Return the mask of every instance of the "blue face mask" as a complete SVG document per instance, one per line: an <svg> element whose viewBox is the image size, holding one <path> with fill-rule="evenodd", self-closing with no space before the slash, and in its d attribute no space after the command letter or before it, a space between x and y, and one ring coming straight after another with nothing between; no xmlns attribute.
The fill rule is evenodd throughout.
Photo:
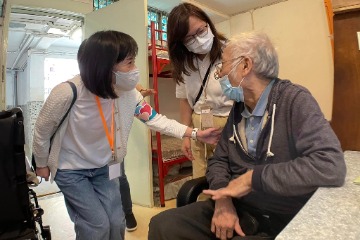
<svg viewBox="0 0 360 240"><path fill-rule="evenodd" d="M244 102L244 96L242 87L240 85L244 79L244 77L241 81L238 87L233 87L230 82L227 74L220 79L220 84L223 92L225 96L229 97L228 98L237 102Z"/></svg>

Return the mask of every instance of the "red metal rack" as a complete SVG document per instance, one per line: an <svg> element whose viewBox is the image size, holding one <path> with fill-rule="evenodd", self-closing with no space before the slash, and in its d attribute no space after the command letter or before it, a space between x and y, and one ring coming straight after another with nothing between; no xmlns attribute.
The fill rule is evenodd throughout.
<svg viewBox="0 0 360 240"><path fill-rule="evenodd" d="M159 107L159 103L158 78L171 78L171 70L164 71L165 67L170 64L170 60L168 59L158 57L157 52L158 50L167 51L167 47L164 47L166 42L162 39L162 35L165 31L155 29L155 22L151 22L150 28L151 32L151 43L148 50L151 50L151 56L149 56L149 60L152 64L152 73L149 77L153 77L153 89L157 92L154 95L154 107L157 113L160 113ZM162 150L161 143L161 134L158 132L156 132L156 137L157 149L152 149L152 161L157 161L158 165L159 190L160 192L160 203L161 207L165 207L164 179L168 172L170 166L176 164L184 162L190 160L184 156L169 160L165 162L163 160ZM158 35L160 43L158 46L156 43L156 35Z"/></svg>

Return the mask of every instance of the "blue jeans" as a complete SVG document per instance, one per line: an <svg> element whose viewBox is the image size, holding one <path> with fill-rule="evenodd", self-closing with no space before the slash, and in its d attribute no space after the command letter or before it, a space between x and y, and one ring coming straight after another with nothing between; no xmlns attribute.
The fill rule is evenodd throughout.
<svg viewBox="0 0 360 240"><path fill-rule="evenodd" d="M130 189L129 183L126 176L125 171L124 160L121 165L121 175L119 178L120 186L120 190L122 205L123 211L125 215L132 214L132 203Z"/></svg>
<svg viewBox="0 0 360 240"><path fill-rule="evenodd" d="M70 218L74 223L75 227L76 239L97 240L123 240L125 232L125 221L124 214L121 207L121 199L119 189L119 184L118 179L109 180L108 175L108 165L101 168L81 170L64 170L58 169L56 174L55 181L62 192L64 196L65 202Z"/></svg>

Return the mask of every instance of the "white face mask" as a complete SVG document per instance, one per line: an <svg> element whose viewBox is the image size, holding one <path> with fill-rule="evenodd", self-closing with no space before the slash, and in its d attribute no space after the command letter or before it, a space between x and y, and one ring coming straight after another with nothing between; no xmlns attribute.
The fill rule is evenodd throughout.
<svg viewBox="0 0 360 240"><path fill-rule="evenodd" d="M137 68L128 72L122 72L118 71L113 73L116 75L116 84L119 89L123 91L129 91L134 89L139 81L139 71Z"/></svg>
<svg viewBox="0 0 360 240"><path fill-rule="evenodd" d="M210 26L207 27L209 28L207 33L204 37L200 37L196 36L195 38L195 42L189 45L185 45L187 49L191 52L198 54L205 54L209 53L212 47L214 36L211 30Z"/></svg>

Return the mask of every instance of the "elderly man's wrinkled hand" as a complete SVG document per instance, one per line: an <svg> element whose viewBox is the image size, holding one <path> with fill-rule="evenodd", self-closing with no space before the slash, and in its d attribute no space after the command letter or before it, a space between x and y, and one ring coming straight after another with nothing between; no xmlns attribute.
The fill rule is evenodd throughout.
<svg viewBox="0 0 360 240"><path fill-rule="evenodd" d="M216 200L214 213L211 224L211 231L215 234L217 238L224 240L229 239L233 237L234 230L239 236L245 236L240 226L239 219L236 212L235 208L232 202L231 198L226 198L224 199Z"/></svg>
<svg viewBox="0 0 360 240"><path fill-rule="evenodd" d="M251 192L252 188L252 178L253 170L251 170L231 181L230 182L227 187L216 190L203 190L203 194L211 195L212 200L216 200L224 198L229 197L239 198L246 195Z"/></svg>
<svg viewBox="0 0 360 240"><path fill-rule="evenodd" d="M203 130L199 130L197 133L197 140L198 140L207 144L210 144L215 145L219 141L222 130L221 128L210 128Z"/></svg>

